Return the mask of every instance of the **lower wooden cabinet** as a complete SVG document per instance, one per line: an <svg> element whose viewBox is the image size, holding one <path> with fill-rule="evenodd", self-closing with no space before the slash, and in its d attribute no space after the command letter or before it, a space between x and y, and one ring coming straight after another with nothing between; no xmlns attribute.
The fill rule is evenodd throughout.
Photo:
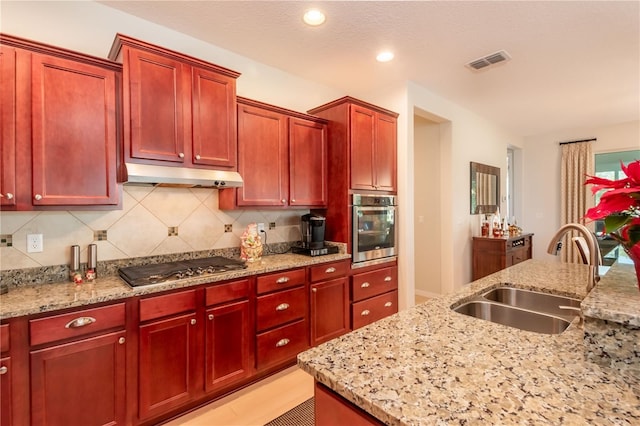
<svg viewBox="0 0 640 426"><path fill-rule="evenodd" d="M52 426L56 425L65 426L113 425L124 424L126 411L125 388L125 332L121 331L33 351L30 355L31 371L31 424Z"/></svg>
<svg viewBox="0 0 640 426"><path fill-rule="evenodd" d="M532 255L532 242L533 234L526 234L510 238L480 237L473 237L473 281L526 260L531 259Z"/></svg>
<svg viewBox="0 0 640 426"><path fill-rule="evenodd" d="M390 315L398 312L398 291L397 266L392 266L388 267L369 268L360 273L351 276L351 325L353 329L357 329Z"/></svg>
<svg viewBox="0 0 640 426"><path fill-rule="evenodd" d="M382 426L384 424L366 412L319 383L315 381L314 393L314 397L315 426L322 426L349 425L352 426Z"/></svg>
<svg viewBox="0 0 640 426"><path fill-rule="evenodd" d="M12 383L11 376L12 378L11 357L4 357L0 359L0 426L8 426L12 425L12 404L13 400L12 395Z"/></svg>

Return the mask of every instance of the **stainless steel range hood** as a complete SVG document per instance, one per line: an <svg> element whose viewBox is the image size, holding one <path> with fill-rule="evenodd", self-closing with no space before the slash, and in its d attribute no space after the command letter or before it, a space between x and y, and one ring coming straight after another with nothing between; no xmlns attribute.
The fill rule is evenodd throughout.
<svg viewBox="0 0 640 426"><path fill-rule="evenodd" d="M239 173L231 171L160 166L132 163L125 163L127 176L124 183L141 184L150 184L166 186L201 187L213 187L217 188L240 187L243 185L243 181Z"/></svg>

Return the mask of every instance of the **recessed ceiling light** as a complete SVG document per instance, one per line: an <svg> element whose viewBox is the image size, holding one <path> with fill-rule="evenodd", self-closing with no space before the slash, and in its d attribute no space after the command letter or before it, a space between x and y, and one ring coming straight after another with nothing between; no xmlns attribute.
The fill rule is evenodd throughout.
<svg viewBox="0 0 640 426"><path fill-rule="evenodd" d="M320 11L316 9L310 9L304 14L303 19L306 24L313 26L318 26L324 23L326 18L324 14Z"/></svg>
<svg viewBox="0 0 640 426"><path fill-rule="evenodd" d="M376 60L380 62L388 62L392 60L394 58L394 54L392 52L388 51L384 51L382 52L381 52L377 55Z"/></svg>

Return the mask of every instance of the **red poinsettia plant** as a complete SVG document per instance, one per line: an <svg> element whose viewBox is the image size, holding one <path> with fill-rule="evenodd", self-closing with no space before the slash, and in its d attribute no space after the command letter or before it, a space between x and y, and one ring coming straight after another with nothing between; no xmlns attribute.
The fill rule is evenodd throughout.
<svg viewBox="0 0 640 426"><path fill-rule="evenodd" d="M590 176L584 183L593 185L591 189L594 194L602 189L607 190L602 195L598 204L587 211L585 217L592 220L599 220L604 219L605 232L621 244L637 266L640 261L640 159L626 165L621 162L621 168L627 177L617 180L612 180Z"/></svg>

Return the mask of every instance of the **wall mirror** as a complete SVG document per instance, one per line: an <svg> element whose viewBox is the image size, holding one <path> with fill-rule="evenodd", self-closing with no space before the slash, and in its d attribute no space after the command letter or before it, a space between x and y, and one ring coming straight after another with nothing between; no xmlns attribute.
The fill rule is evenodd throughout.
<svg viewBox="0 0 640 426"><path fill-rule="evenodd" d="M470 165L470 202L470 214L494 213L497 209L499 205L500 195L500 168L495 167L473 162Z"/></svg>

